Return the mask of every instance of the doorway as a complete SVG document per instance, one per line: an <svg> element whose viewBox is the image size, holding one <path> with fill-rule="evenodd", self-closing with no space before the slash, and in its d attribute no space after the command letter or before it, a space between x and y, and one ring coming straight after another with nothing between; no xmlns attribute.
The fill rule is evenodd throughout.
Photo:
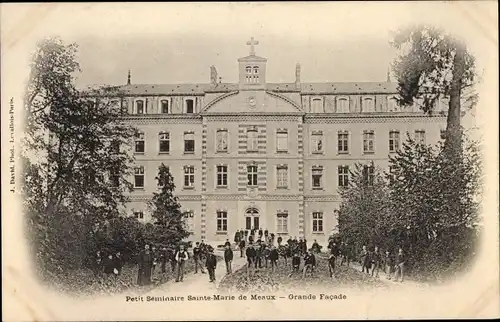
<svg viewBox="0 0 500 322"><path fill-rule="evenodd" d="M253 228L255 229L259 229L260 228L259 215L259 211L255 208L248 208L245 213L246 221L246 225L245 229L250 230Z"/></svg>

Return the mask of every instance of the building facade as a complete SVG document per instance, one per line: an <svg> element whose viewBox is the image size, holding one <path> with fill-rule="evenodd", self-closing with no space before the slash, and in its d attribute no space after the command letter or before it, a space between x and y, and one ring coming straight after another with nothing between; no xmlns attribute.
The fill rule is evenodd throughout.
<svg viewBox="0 0 500 322"><path fill-rule="evenodd" d="M388 169L388 156L401 146L407 134L427 143L436 143L441 137L441 131L445 129L446 117L447 103L441 101L434 116L425 115L418 107L401 108L395 102L396 84L388 80L378 83L302 83L300 75L300 65L296 64L296 82L275 84L266 82L267 59L256 56L253 39L248 43L251 48L249 56L238 59L239 82L235 84L220 83L215 67L211 66L211 81L205 84L135 85L129 80L127 85L121 86L119 102L126 113L125 120L139 129L133 148L136 165L133 179L134 189L128 211L143 221L151 220L146 204L157 189L155 178L160 164L168 165L176 186L175 192L186 214L186 223L192 234L190 240L221 241L232 238L237 229L263 228L287 238L295 236L324 242L332 232L336 232L337 212L340 202L338 187L348 183L350 169L358 162L369 164L373 161L376 167Z"/></svg>

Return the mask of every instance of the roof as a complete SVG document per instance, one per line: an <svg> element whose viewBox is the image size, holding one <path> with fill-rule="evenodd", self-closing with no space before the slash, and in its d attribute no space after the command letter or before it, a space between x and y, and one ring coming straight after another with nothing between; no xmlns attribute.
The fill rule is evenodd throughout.
<svg viewBox="0 0 500 322"><path fill-rule="evenodd" d="M253 55L248 55L250 56L243 57L238 59L238 62L244 61L255 62L266 62L267 60L268 59L259 56Z"/></svg>
<svg viewBox="0 0 500 322"><path fill-rule="evenodd" d="M299 90L294 83L266 83L266 89L270 91L283 92L299 92L303 94L372 94L380 93L387 94L397 92L397 83L377 82L327 82L323 83L302 83ZM196 83L192 84L133 84L129 85L101 87L101 91L107 88L111 88L126 95L201 95L212 92L228 92L237 91L239 87L237 83L219 83L215 85L207 83Z"/></svg>

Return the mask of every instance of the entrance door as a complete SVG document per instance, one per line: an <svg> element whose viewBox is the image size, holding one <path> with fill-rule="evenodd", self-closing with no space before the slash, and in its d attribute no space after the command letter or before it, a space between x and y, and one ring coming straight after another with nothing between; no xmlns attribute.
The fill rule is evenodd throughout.
<svg viewBox="0 0 500 322"><path fill-rule="evenodd" d="M245 214L246 218L246 223L245 221L246 229L248 230L253 229L251 228L258 229L260 228L259 216L259 213L257 209L255 208L250 208L248 209L247 209Z"/></svg>

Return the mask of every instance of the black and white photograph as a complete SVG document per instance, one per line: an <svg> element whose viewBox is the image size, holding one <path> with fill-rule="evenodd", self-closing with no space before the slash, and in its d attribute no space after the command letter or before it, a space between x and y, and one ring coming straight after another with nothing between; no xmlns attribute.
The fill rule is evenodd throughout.
<svg viewBox="0 0 500 322"><path fill-rule="evenodd" d="M499 318L498 99L498 24L497 1L403 2L340 2L29 3L1 4L2 150L2 290L5 321L217 320L471 318Z"/></svg>

